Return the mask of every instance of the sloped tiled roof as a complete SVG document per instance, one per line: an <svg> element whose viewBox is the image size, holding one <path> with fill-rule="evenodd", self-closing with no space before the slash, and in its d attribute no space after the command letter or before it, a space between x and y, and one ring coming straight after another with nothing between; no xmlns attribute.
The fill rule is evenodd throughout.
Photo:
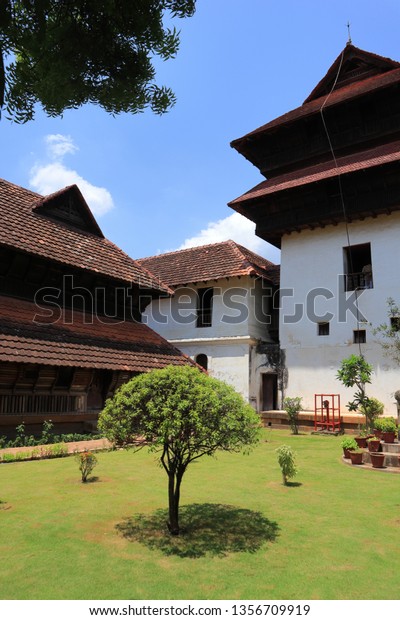
<svg viewBox="0 0 400 620"><path fill-rule="evenodd" d="M144 372L171 364L181 366L192 361L146 325L128 320L123 322L103 317L89 316L80 312L50 308L44 312L33 303L0 296L0 361L28 363L75 367L120 370L135 372Z"/></svg>
<svg viewBox="0 0 400 620"><path fill-rule="evenodd" d="M244 203L267 195L320 181L329 178L390 163L396 161L400 161L400 140L389 144L382 145L378 147L339 158L335 161L330 161L315 165L305 169L299 169L289 173L275 177L269 180L262 182L241 196L230 202L229 206L235 208Z"/></svg>
<svg viewBox="0 0 400 620"><path fill-rule="evenodd" d="M248 140L253 137L260 136L282 125L286 125L297 120L314 114L319 111L323 105L327 108L334 106L345 101L353 99L400 82L400 65L394 61L391 61L394 68L383 73L352 82L339 88L331 93L328 99L326 93L314 99L311 94L309 98L300 106L276 118L264 125L231 142L231 146L240 152L242 145L245 146ZM388 61L391 59L382 59Z"/></svg>
<svg viewBox="0 0 400 620"><path fill-rule="evenodd" d="M0 244L67 265L97 273L121 281L139 284L141 288L151 289L169 293L169 289L155 276L139 265L120 249L101 235L78 229L41 214L39 209L44 203L43 196L4 180L0 179ZM76 186L72 186L57 193L76 196Z"/></svg>
<svg viewBox="0 0 400 620"><path fill-rule="evenodd" d="M136 262L148 269L171 287L192 283L204 282L221 278L249 275L259 276L268 279L275 284L279 276L279 267L262 257L230 240L223 242L191 248L140 259Z"/></svg>

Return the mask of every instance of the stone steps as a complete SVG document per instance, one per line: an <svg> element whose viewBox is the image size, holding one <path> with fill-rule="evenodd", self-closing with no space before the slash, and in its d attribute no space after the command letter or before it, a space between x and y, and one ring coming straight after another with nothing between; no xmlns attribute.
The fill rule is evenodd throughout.
<svg viewBox="0 0 400 620"><path fill-rule="evenodd" d="M395 443L386 443L381 440L381 451L385 454L384 467L395 468L400 468L400 463L399 459L400 453L400 444L397 440ZM363 454L363 464L367 465L367 464L371 465L371 459L368 450Z"/></svg>

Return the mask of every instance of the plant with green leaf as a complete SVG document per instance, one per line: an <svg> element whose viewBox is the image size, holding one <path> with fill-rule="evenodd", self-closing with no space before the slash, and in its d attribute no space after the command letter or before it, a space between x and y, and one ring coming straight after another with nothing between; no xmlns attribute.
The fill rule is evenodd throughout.
<svg viewBox="0 0 400 620"><path fill-rule="evenodd" d="M188 466L203 456L212 456L219 450L230 452L246 452L259 441L260 422L257 414L232 387L188 365L179 367L171 366L136 376L118 390L112 399L108 401L99 418L98 428L114 444L124 446L136 441L136 449L146 446L158 455L159 461L168 476L169 528L172 535L180 534L179 507L182 478Z"/></svg>
<svg viewBox="0 0 400 620"><path fill-rule="evenodd" d="M81 473L81 477L82 483L86 483L95 466L97 465L97 459L94 453L87 450L83 452L75 455L75 457L78 463L79 469Z"/></svg>
<svg viewBox="0 0 400 620"><path fill-rule="evenodd" d="M359 447L358 446L354 438L349 436L345 437L344 437L341 443L342 448L346 450L355 450Z"/></svg>
<svg viewBox="0 0 400 620"><path fill-rule="evenodd" d="M149 107L157 114L165 113L176 101L171 88L155 84L156 59L167 60L176 56L179 46L179 32L171 25L172 19L190 17L195 12L195 0L79 0L1 0L0 5L0 112L4 105L10 119L22 123L33 119L39 102L48 116L60 116L66 109L77 108L86 103L95 103L113 115L123 112L138 113Z"/></svg>
<svg viewBox="0 0 400 620"><path fill-rule="evenodd" d="M286 397L283 401L283 407L287 414L288 414L289 422L292 432L292 434L297 435L299 434L298 423L298 415L302 408L302 403L301 405L302 397Z"/></svg>
<svg viewBox="0 0 400 620"><path fill-rule="evenodd" d="M367 362L363 356L354 354L343 360L337 373L336 378L346 387L356 387L357 391L354 393L353 400L347 404L348 411L359 411L366 417L366 425L369 431L373 430L375 418L379 415L380 408L381 406L383 411L383 405L376 399L367 397L365 385L371 383L371 377L373 370L372 366Z"/></svg>
<svg viewBox="0 0 400 620"><path fill-rule="evenodd" d="M276 449L278 457L278 462L281 469L283 480L284 485L287 485L289 480L297 475L298 471L295 461L296 456L295 453L290 446L282 445Z"/></svg>
<svg viewBox="0 0 400 620"><path fill-rule="evenodd" d="M379 342L383 349L384 353L394 361L397 366L400 366L400 306L393 298L389 297L387 300L387 315L389 320L381 324L374 329L373 330L373 334L379 337Z"/></svg>

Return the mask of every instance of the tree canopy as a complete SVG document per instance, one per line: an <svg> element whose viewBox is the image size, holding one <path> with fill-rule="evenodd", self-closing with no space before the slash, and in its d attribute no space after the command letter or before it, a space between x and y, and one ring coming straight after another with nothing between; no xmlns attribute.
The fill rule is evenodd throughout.
<svg viewBox="0 0 400 620"><path fill-rule="evenodd" d="M179 34L175 27L166 26L164 22L176 17L183 18L194 14L196 0L87 0L0 0L0 110L5 108L9 119L22 123L34 118L35 104L40 103L48 116L59 116L65 109L76 108L88 102L97 104L113 115L121 112L138 113L149 106L154 113L165 113L175 102L175 95L169 87L156 85L155 78L154 58L169 59L176 55L179 45Z"/></svg>
<svg viewBox="0 0 400 620"><path fill-rule="evenodd" d="M169 516L169 528L172 534L179 534L179 507L181 482L188 465L204 455L213 456L217 450L232 452L245 451L257 442L259 437L259 417L254 411L233 388L191 366L169 366L163 369L136 376L118 390L113 399L109 400L99 418L99 429L116 445L127 445L135 439L139 448L147 444L150 451L158 453L160 462L168 476Z"/></svg>

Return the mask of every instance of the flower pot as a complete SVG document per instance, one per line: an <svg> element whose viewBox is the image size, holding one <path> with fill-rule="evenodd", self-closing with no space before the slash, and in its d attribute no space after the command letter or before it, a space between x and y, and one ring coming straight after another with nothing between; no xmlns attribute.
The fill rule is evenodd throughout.
<svg viewBox="0 0 400 620"><path fill-rule="evenodd" d="M381 445L380 443L380 440L371 440L367 442L368 444L368 448L369 452L379 453Z"/></svg>
<svg viewBox="0 0 400 620"><path fill-rule="evenodd" d="M371 452L370 455L372 466L374 468L383 468L384 466L385 453L377 453Z"/></svg>
<svg viewBox="0 0 400 620"><path fill-rule="evenodd" d="M349 451L350 458L352 463L352 465L359 465L363 463L363 452L361 452Z"/></svg>
<svg viewBox="0 0 400 620"><path fill-rule="evenodd" d="M355 437L355 440L359 448L367 448L367 441L366 437Z"/></svg>
<svg viewBox="0 0 400 620"><path fill-rule="evenodd" d="M382 438L385 443L394 443L395 441L396 436L396 432L394 431L388 431L382 433Z"/></svg>
<svg viewBox="0 0 400 620"><path fill-rule="evenodd" d="M377 429L374 429L374 436L380 439L382 438L382 431Z"/></svg>
<svg viewBox="0 0 400 620"><path fill-rule="evenodd" d="M349 459L350 459L350 449L348 448L343 448L343 450L344 458Z"/></svg>

